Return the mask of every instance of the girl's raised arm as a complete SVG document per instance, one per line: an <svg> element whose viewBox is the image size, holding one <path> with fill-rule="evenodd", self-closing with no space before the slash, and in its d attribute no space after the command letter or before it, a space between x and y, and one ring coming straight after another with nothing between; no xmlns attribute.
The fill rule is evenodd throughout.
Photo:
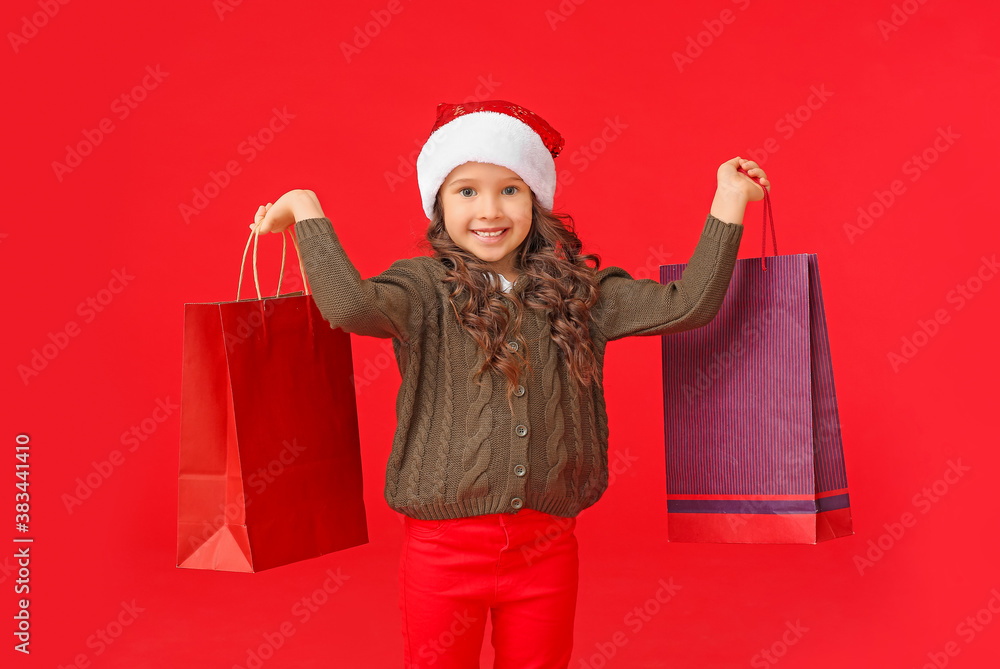
<svg viewBox="0 0 1000 669"><path fill-rule="evenodd" d="M364 280L343 249L330 220L325 216L314 193L309 190L295 190L285 194L270 207L262 207L257 213L258 232L282 232L293 223L306 274L314 301L323 316L331 325L353 333L384 338L394 337L406 342L417 337L423 325L426 294L433 289L429 279L427 266L420 257L396 260L385 272Z"/></svg>
<svg viewBox="0 0 1000 669"><path fill-rule="evenodd" d="M764 172L756 163L737 156L721 165L717 172L718 185L712 207L695 250L680 279L664 284L651 279L634 280L623 268L611 266L599 271L600 297L592 312L596 324L608 341L628 336L660 335L700 327L711 321L720 308L732 277L743 229L742 220L747 202L764 199L764 188L770 189L770 184ZM741 167L760 180L759 184L737 170Z"/></svg>
<svg viewBox="0 0 1000 669"><path fill-rule="evenodd" d="M597 276L600 286L600 296L592 311L597 327L608 341L630 336L646 336L666 334L703 326L712 320L720 308L732 276L744 225L727 223L709 214L697 246L680 279L664 284L652 279L635 279L622 267L610 266L599 270Z"/></svg>

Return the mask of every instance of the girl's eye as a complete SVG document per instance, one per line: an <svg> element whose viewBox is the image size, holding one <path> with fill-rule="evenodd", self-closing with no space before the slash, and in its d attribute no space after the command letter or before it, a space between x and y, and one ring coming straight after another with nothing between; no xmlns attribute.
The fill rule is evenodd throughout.
<svg viewBox="0 0 1000 669"><path fill-rule="evenodd" d="M457 193L465 197L471 197L471 195L465 195L465 191L475 192L475 188L464 188ZM514 193L506 193L509 195L514 195L519 190L517 186L507 186L507 188L504 188L502 192L506 192L508 188L509 189L513 189Z"/></svg>

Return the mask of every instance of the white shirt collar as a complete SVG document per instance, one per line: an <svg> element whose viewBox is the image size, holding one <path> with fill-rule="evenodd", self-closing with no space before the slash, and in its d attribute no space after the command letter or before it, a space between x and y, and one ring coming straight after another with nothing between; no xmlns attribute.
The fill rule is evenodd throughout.
<svg viewBox="0 0 1000 669"><path fill-rule="evenodd" d="M513 286L513 282L508 281L501 273L497 272L495 273L499 280L501 284L502 290L509 293Z"/></svg>

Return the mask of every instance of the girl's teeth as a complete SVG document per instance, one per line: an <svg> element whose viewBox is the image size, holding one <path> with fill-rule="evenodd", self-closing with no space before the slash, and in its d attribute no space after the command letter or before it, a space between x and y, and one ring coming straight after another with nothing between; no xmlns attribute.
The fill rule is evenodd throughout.
<svg viewBox="0 0 1000 669"><path fill-rule="evenodd" d="M475 230L475 234L486 237L495 237L501 235L505 231L500 231L489 233L487 233L476 231Z"/></svg>

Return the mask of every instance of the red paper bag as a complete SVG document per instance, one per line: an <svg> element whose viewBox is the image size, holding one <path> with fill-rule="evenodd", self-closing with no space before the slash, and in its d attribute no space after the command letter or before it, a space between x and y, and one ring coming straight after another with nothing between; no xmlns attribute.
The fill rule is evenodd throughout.
<svg viewBox="0 0 1000 669"><path fill-rule="evenodd" d="M326 324L309 293L280 294L280 277L276 297L254 298L235 301L185 305L183 351L177 557L177 567L226 571L254 572L368 543L350 334ZM254 274L256 283L256 233L254 237Z"/></svg>
<svg viewBox="0 0 1000 669"><path fill-rule="evenodd" d="M737 260L732 279L717 317L703 327L662 336L668 527L668 541L739 543L813 543L853 534L849 497L826 322L816 254L797 254ZM661 284L680 278L685 265L660 266ZM765 217L770 211L769 197L765 202Z"/></svg>

